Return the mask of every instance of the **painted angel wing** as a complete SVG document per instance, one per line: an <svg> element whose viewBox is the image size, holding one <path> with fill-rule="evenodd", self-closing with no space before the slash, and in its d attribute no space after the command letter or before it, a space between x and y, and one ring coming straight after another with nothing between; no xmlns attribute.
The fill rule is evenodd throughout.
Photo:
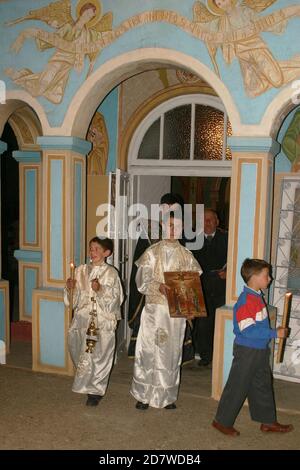
<svg viewBox="0 0 300 470"><path fill-rule="evenodd" d="M95 30L98 32L102 32L111 31L112 29L113 18L113 14L112 12L108 12L100 18L100 20L93 26L90 28Z"/></svg>
<svg viewBox="0 0 300 470"><path fill-rule="evenodd" d="M6 23L7 26L11 26L22 22L26 20L37 20L42 21L54 28L58 29L68 23L73 24L74 22L71 13L71 5L70 0L59 0L44 7L34 10L30 10L26 16L17 19L10 22Z"/></svg>
<svg viewBox="0 0 300 470"><path fill-rule="evenodd" d="M278 0L243 0L242 5L242 6L246 6L258 13L263 11L276 2Z"/></svg>
<svg viewBox="0 0 300 470"><path fill-rule="evenodd" d="M197 0L193 6L193 20L194 22L203 23L207 23L212 21L216 19L216 16L211 13L206 7L204 4Z"/></svg>

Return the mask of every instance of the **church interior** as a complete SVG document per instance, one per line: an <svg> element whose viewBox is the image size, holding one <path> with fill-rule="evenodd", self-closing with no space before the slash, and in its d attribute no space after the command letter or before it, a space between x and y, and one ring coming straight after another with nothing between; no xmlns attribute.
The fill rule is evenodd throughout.
<svg viewBox="0 0 300 470"><path fill-rule="evenodd" d="M270 361L279 415L295 423L295 432L277 441L277 436L253 437L255 426L252 421L248 430L247 404L243 409L239 426L245 436L251 428L251 449L299 449L300 409L299 393L300 373L300 203L300 102L297 93L300 76L298 49L299 8L291 1L256 2L255 11L248 2L229 2L225 12L213 2L148 1L144 7L134 0L128 0L128 11L122 2L60 0L56 2L7 0L0 2L0 31L7 34L1 47L0 82L4 84L5 99L0 95L0 184L1 191L0 324L0 372L6 406L2 417L8 419L10 386L17 390L16 395L34 417L31 425L24 410L32 434L22 438L23 428L18 423L15 445L11 436L13 426L8 424L0 449L16 448L141 449L146 442L150 449L243 449L247 439L229 444L224 437L218 443L213 430L206 432L229 374L234 337L232 329L233 307L244 285L239 271L244 258L260 258L272 263L273 281L266 295L272 328L282 325L286 293L293 293L289 322L290 334L286 342L283 362L277 362L278 340L272 345ZM158 435L149 437L149 430L160 428L160 415L156 410L146 418L146 429L137 437L133 430L140 422L131 410L132 404L127 389L132 373L132 360L126 356L131 333L128 323L129 284L136 241L122 236L130 224L129 206L140 203L149 210L166 193L175 193L192 206L194 223L197 203L217 212L221 231L228 234L226 301L216 312L212 365L204 370L197 366L198 358L183 367L178 414L163 425ZM71 263L77 266L87 261L89 240L106 232L114 239L115 249L110 261L118 270L123 282L126 298L118 327L116 353L107 402L107 413L99 429L92 423L89 436L81 439L80 428L84 422L84 410L73 419L71 415L81 406L79 397L73 397L70 386L75 371L68 350L67 337L72 314L64 304L63 294ZM169 428L176 425L178 415L187 426L190 419L203 438L203 442L194 436L182 441L168 433ZM55 436L62 423L59 414L75 426L75 441L69 433ZM113 440L115 414L118 406L120 425L125 432L117 443ZM79 30L84 8L93 10L99 22L91 19ZM40 416L43 409L54 420L53 429L47 435L46 420ZM257 36L249 39L249 18L257 22ZM16 416L22 416L21 405L15 404ZM41 410L29 399L32 392ZM231 29L223 29L225 16ZM254 41L263 51L260 58ZM24 398L17 392L24 387ZM47 404L52 392L53 405ZM75 54L76 43L82 45ZM38 419L42 433L38 436Z"/></svg>

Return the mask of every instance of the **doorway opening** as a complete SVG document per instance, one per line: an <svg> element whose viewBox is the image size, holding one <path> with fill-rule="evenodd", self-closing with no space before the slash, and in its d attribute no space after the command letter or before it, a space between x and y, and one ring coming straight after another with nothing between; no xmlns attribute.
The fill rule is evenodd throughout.
<svg viewBox="0 0 300 470"><path fill-rule="evenodd" d="M230 192L230 188L231 180L230 176L225 176L203 177L195 167L194 172L197 176L191 176L187 175L181 176L174 174L174 168L165 169L165 174L158 174L131 175L131 181L132 187L131 192L135 194L134 199L137 203L143 204L147 209L149 216L151 213L151 204L158 204L162 195L170 192L180 195L185 204L191 204L194 212L197 204L203 204L205 208L209 208L215 210L218 214L220 222L219 228L221 232L228 232L229 224ZM187 381L201 378L201 393L206 396L211 396L212 372L211 366L199 368L198 363L200 356L196 350L197 346L193 343L195 360L184 365L183 370L183 385ZM131 279L131 271L133 267L133 261L136 257L135 254L136 240L129 240L129 255L128 266L129 274L128 279ZM132 356L131 351L132 341L130 342L131 335L135 336L135 332L128 327L127 334L127 347L129 347L130 356ZM129 290L129 284L127 288Z"/></svg>
<svg viewBox="0 0 300 470"><path fill-rule="evenodd" d="M229 185L231 170L231 153L227 145L227 137L232 134L232 127L224 105L211 86L200 77L191 75L174 67L162 67L158 64L155 69L152 63L150 68L134 75L123 81L107 95L99 105L89 125L86 137L93 145L87 160L87 242L95 234L102 235L99 228L104 217L100 210L103 203L115 203L114 228L115 242L114 265L122 274L127 286L126 293L128 297L132 261L136 240L124 240L119 235L126 224L128 212L124 204L142 203L147 207L153 203L157 204L163 194L173 191L181 194L186 203L197 204L204 204L221 212L220 216L223 228L228 229L229 203L227 208L219 201L225 201L224 195L227 188L229 200ZM127 329L126 305L121 337L125 349L131 334ZM122 196L127 196L127 203L123 202ZM150 85L145 88L145 81Z"/></svg>
<svg viewBox="0 0 300 470"><path fill-rule="evenodd" d="M10 351L6 359L7 364L31 369L32 365L31 340L31 324L28 322L20 321L19 308L19 276L18 261L14 255L14 251L19 249L19 214L20 210L19 203L19 164L13 157L13 152L19 149L17 139L11 126L8 122L4 128L1 140L7 143L7 150L1 157L1 226L2 278L9 281L9 303L10 307L9 311L10 331Z"/></svg>
<svg viewBox="0 0 300 470"><path fill-rule="evenodd" d="M197 177L175 176L171 176L171 192L180 195L186 204L192 204L194 209L195 204L203 204L205 208L209 208L213 209L217 212L219 220L219 228L222 230L228 231L229 225L229 214L230 192L230 177Z"/></svg>

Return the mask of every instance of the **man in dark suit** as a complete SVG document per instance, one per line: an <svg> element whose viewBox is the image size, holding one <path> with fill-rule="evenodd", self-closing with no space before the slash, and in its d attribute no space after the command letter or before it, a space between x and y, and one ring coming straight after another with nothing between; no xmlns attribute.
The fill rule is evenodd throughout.
<svg viewBox="0 0 300 470"><path fill-rule="evenodd" d="M204 243L202 249L193 251L193 254L201 266L203 271L201 278L206 307L208 316L203 318L196 318L194 325L193 336L195 351L199 353L201 359L199 363L200 366L207 366L212 362L215 313L217 308L225 304L226 282L226 273L227 253L228 237L226 233L218 229L219 221L217 214L213 209L205 209L204 214Z"/></svg>

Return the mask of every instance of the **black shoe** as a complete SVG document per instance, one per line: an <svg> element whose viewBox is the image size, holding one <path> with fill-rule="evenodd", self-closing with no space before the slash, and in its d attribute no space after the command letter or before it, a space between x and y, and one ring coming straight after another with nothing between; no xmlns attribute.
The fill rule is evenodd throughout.
<svg viewBox="0 0 300 470"><path fill-rule="evenodd" d="M102 398L102 396L98 395L94 395L88 394L88 398L86 402L86 406L97 406Z"/></svg>
<svg viewBox="0 0 300 470"><path fill-rule="evenodd" d="M202 367L206 367L210 365L210 361L208 360L202 359L198 362L198 366Z"/></svg>
<svg viewBox="0 0 300 470"><path fill-rule="evenodd" d="M167 410L172 409L176 409L177 408L175 403L171 403L173 404L170 404L166 406L165 405L165 409L169 409Z"/></svg>
<svg viewBox="0 0 300 470"><path fill-rule="evenodd" d="M136 408L140 410L144 410L148 409L149 405L150 404L140 402L139 400L136 404Z"/></svg>

